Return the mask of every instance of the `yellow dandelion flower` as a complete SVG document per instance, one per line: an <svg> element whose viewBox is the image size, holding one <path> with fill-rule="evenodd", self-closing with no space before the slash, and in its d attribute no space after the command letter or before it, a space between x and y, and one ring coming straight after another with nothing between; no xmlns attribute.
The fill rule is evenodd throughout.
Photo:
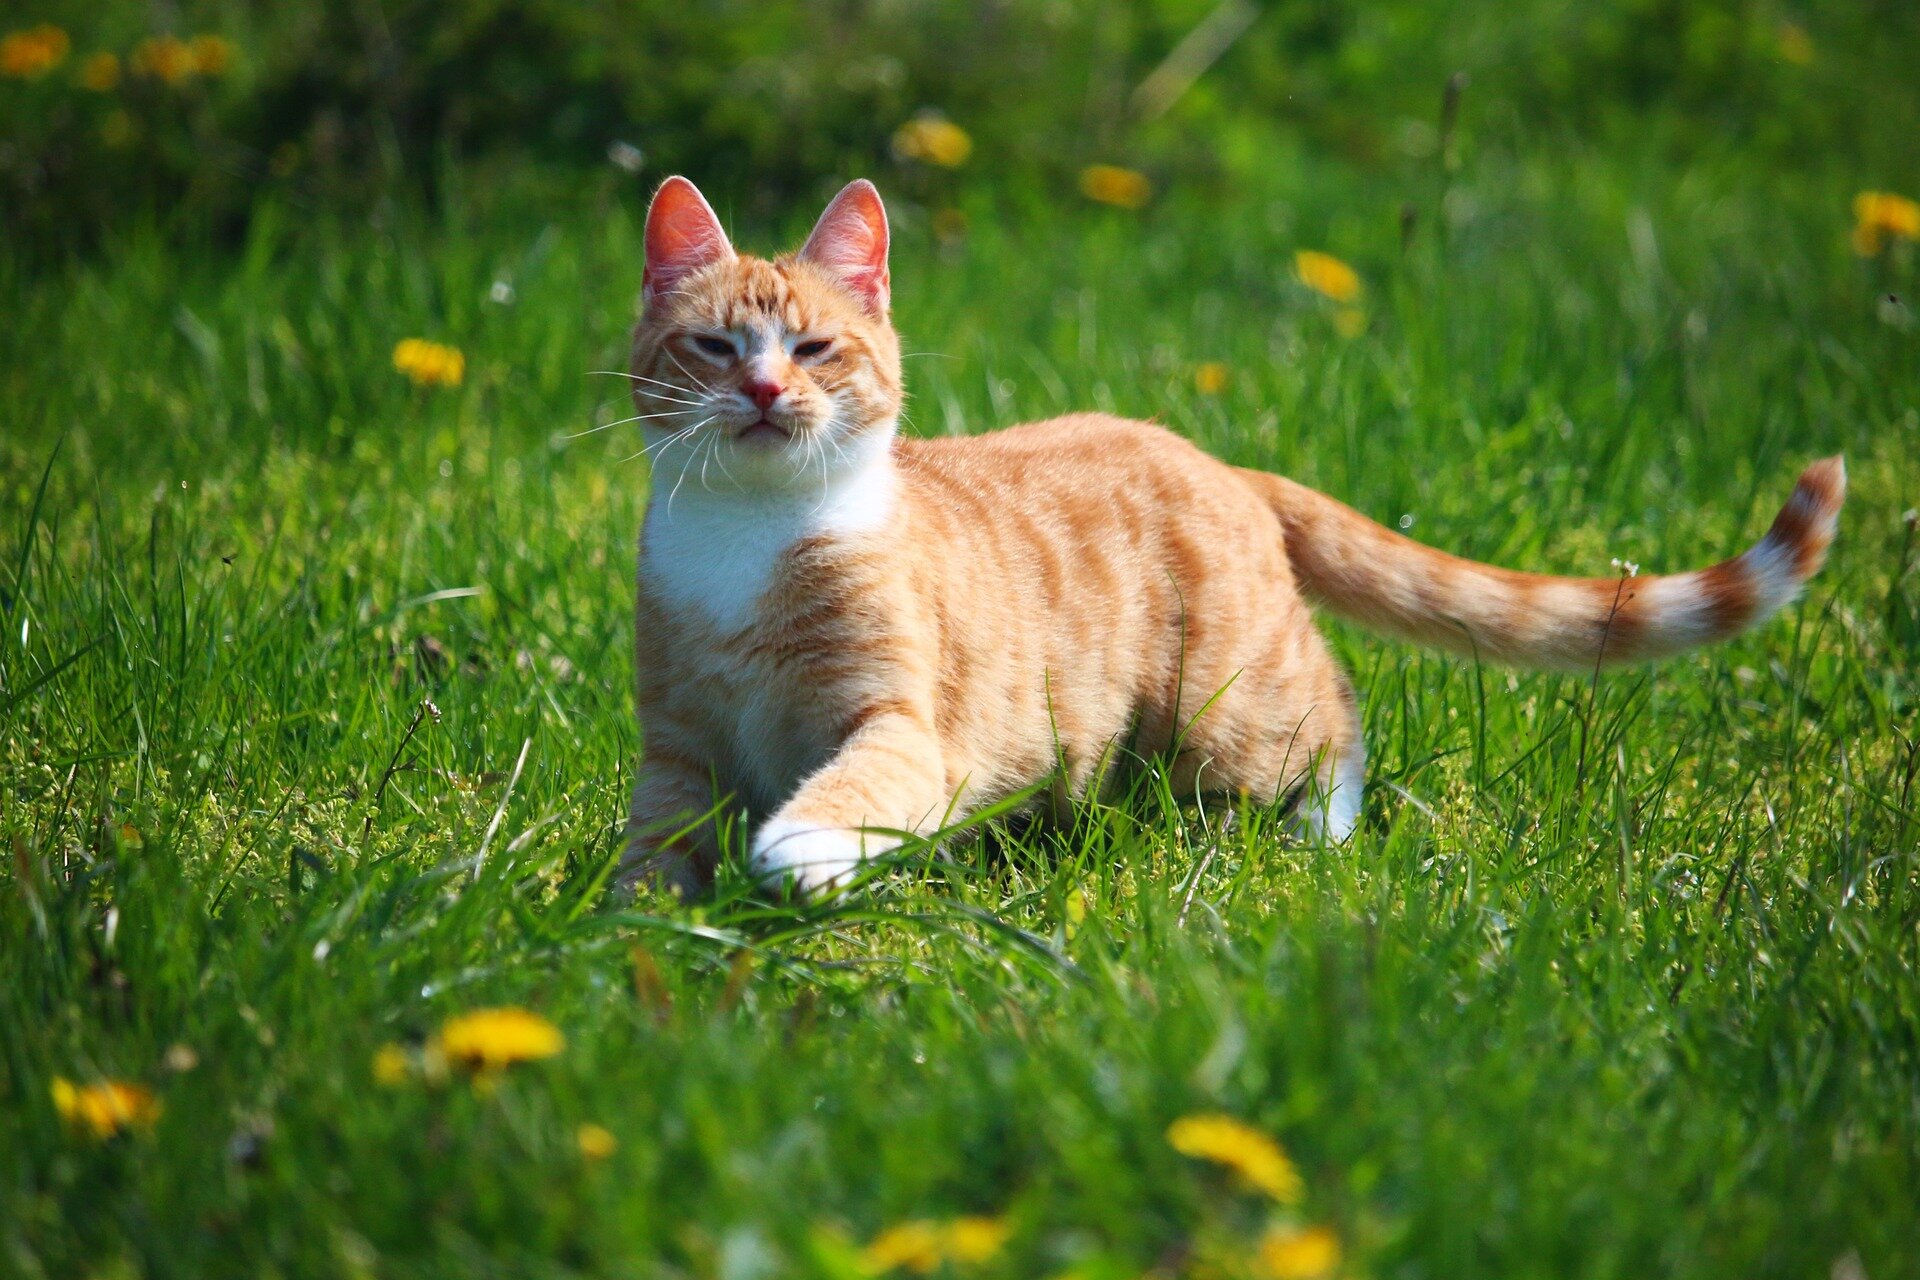
<svg viewBox="0 0 1920 1280"><path fill-rule="evenodd" d="M531 1011L509 1007L476 1011L448 1019L439 1031L438 1046L448 1061L475 1072L497 1070L513 1064L555 1056L565 1049L565 1037L550 1021Z"/></svg>
<svg viewBox="0 0 1920 1280"><path fill-rule="evenodd" d="M941 1232L942 1253L950 1261L963 1264L983 1263L997 1256L1012 1234L1012 1225L1004 1217L966 1216L953 1219L945 1225Z"/></svg>
<svg viewBox="0 0 1920 1280"><path fill-rule="evenodd" d="M1338 1235L1328 1226L1301 1227L1274 1226L1263 1235L1258 1247L1257 1259L1259 1274L1271 1280L1319 1280L1333 1273L1341 1262L1342 1250Z"/></svg>
<svg viewBox="0 0 1920 1280"><path fill-rule="evenodd" d="M464 356L457 348L417 338L408 338L399 342L393 350L393 366L419 386L456 386L462 382L464 375Z"/></svg>
<svg viewBox="0 0 1920 1280"><path fill-rule="evenodd" d="M233 56L233 47L230 41L218 35L204 34L191 39L189 45L194 71L203 76L216 77L223 75L230 67Z"/></svg>
<svg viewBox="0 0 1920 1280"><path fill-rule="evenodd" d="M860 1252L860 1269L875 1275L901 1270L919 1274L930 1274L944 1263L965 1266L983 1264L998 1256L1014 1230L1005 1217L963 1216L943 1221L922 1219L906 1221L882 1231Z"/></svg>
<svg viewBox="0 0 1920 1280"><path fill-rule="evenodd" d="M135 72L161 80L169 85L178 86L197 72L197 58L190 44L172 35L160 35L143 40L134 47L129 59L129 66Z"/></svg>
<svg viewBox="0 0 1920 1280"><path fill-rule="evenodd" d="M892 135L892 148L896 158L920 161L946 168L956 168L965 164L972 154L974 144L969 134L955 123L936 112L922 112L901 125Z"/></svg>
<svg viewBox="0 0 1920 1280"><path fill-rule="evenodd" d="M1196 389L1199 393L1210 396L1219 394L1224 388L1228 379L1228 371L1226 365L1220 362L1208 362L1198 365L1194 371L1194 381Z"/></svg>
<svg viewBox="0 0 1920 1280"><path fill-rule="evenodd" d="M65 1121L97 1138L107 1138L128 1127L150 1127L160 1114L160 1104L149 1089L141 1085L116 1081L106 1081L91 1085L77 1085L65 1078L55 1078L50 1086L55 1109Z"/></svg>
<svg viewBox="0 0 1920 1280"><path fill-rule="evenodd" d="M1126 209L1140 209L1150 202L1153 192L1151 181L1146 175L1138 171L1114 165L1096 164L1085 167L1079 175L1079 187L1084 196L1094 201Z"/></svg>
<svg viewBox="0 0 1920 1280"><path fill-rule="evenodd" d="M14 78L37 78L45 74L65 59L70 48L70 38L64 30L51 24L43 23L31 28L15 31L0 38L0 74Z"/></svg>
<svg viewBox="0 0 1920 1280"><path fill-rule="evenodd" d="M374 1055L372 1063L372 1074L378 1084L389 1087L394 1087L406 1083L412 1073L412 1059L404 1047L396 1043L388 1043L381 1046Z"/></svg>
<svg viewBox="0 0 1920 1280"><path fill-rule="evenodd" d="M1305 1188L1297 1168L1273 1138L1239 1120L1224 1114L1205 1113L1187 1116L1175 1121L1166 1132L1167 1140L1180 1154L1217 1163L1233 1171L1243 1184L1283 1204L1299 1203Z"/></svg>
<svg viewBox="0 0 1920 1280"><path fill-rule="evenodd" d="M1329 254L1311 250L1299 250L1295 256L1296 273L1301 282L1311 289L1338 303L1351 303L1359 297L1362 291L1362 285L1355 271L1345 262Z"/></svg>
<svg viewBox="0 0 1920 1280"><path fill-rule="evenodd" d="M1343 306L1335 309L1333 317L1334 328L1341 337L1351 339L1365 332L1367 325L1367 317L1364 309L1354 306Z"/></svg>
<svg viewBox="0 0 1920 1280"><path fill-rule="evenodd" d="M88 57L80 66L77 77L78 84L91 91L103 93L112 91L119 83L121 76L121 65L118 56L111 52L99 52Z"/></svg>
<svg viewBox="0 0 1920 1280"><path fill-rule="evenodd" d="M1811 65L1815 56L1814 46L1805 28L1791 22L1783 22L1776 30L1776 48L1779 56L1783 61L1800 66Z"/></svg>
<svg viewBox="0 0 1920 1280"><path fill-rule="evenodd" d="M1875 256L1883 250L1889 237L1920 241L1920 203L1898 194L1875 191L1863 191L1854 198L1853 207L1856 221L1852 236L1852 244L1858 254L1868 257Z"/></svg>
<svg viewBox="0 0 1920 1280"><path fill-rule="evenodd" d="M576 1130L576 1143L582 1158L591 1161L605 1160L617 1149L618 1141L610 1131L599 1125L591 1123L582 1123Z"/></svg>
<svg viewBox="0 0 1920 1280"><path fill-rule="evenodd" d="M902 1269L918 1274L929 1274L939 1266L944 1256L941 1228L937 1223L924 1220L910 1220L886 1229L874 1238L860 1253L861 1268L875 1275Z"/></svg>

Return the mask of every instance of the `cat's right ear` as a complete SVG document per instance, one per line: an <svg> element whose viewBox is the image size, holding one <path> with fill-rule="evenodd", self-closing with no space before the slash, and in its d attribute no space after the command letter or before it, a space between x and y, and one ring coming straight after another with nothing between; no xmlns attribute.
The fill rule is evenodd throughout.
<svg viewBox="0 0 1920 1280"><path fill-rule="evenodd" d="M884 205L872 182L860 178L846 185L827 206L798 256L823 266L859 298L872 316L884 320L888 312L890 287L888 266L889 232Z"/></svg>
<svg viewBox="0 0 1920 1280"><path fill-rule="evenodd" d="M642 291L644 303L651 306L656 297L671 292L688 276L716 262L731 259L735 253L713 210L692 182L678 175L669 177L656 192L648 210L645 232L645 266Z"/></svg>

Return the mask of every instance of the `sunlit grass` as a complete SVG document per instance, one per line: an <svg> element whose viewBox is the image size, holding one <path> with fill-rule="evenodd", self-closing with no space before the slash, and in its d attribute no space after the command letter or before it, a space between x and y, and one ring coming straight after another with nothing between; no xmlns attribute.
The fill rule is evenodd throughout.
<svg viewBox="0 0 1920 1280"><path fill-rule="evenodd" d="M1058 218L972 207L958 240L902 202L893 277L917 432L968 431L1079 407L1154 416L1236 462L1286 469L1437 545L1504 562L1583 574L1696 565L1746 545L1807 459L1844 449L1855 485L1832 566L1784 619L1723 649L1595 680L1486 671L1338 632L1366 700L1371 795L1350 849L1287 843L1272 814L1179 804L1153 772L1061 827L998 816L937 848L912 847L841 903L769 902L733 868L692 907L607 892L638 740L629 709L632 546L648 476L616 377L641 264L633 207L552 199L539 210L459 196L439 220L393 210L372 226L267 213L233 255L132 240L99 261L53 272L0 262L16 315L0 343L10 425L0 436L0 1151L0 1257L25 1274L859 1274L926 1261L970 1274L1745 1275L1912 1274L1920 1142L1913 705L1920 616L1914 573L1920 358L1848 246L1853 181L1696 171L1656 184L1631 167L1488 160L1455 182L1445 225L1423 177L1282 164L1271 190L1098 210L1067 191ZM1349 336L1295 276L1299 249L1332 253L1364 283L1368 327ZM150 1090L150 1127L63 1120L54 1084ZM1284 1200L1169 1143L1176 1120L1211 1115ZM462 358L460 377L396 377L395 346L425 333ZM487 1071L448 1070L448 1023L489 1009L494 1021L454 1021Z"/></svg>

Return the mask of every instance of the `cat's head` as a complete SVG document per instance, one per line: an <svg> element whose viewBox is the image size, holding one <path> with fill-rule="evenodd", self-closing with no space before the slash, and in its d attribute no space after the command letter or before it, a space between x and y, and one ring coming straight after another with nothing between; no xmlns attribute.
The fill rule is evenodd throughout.
<svg viewBox="0 0 1920 1280"><path fill-rule="evenodd" d="M800 251L768 260L735 252L708 203L690 181L676 175L659 188L647 213L643 305L631 360L635 405L643 421L657 476L694 470L706 488L762 490L811 485L869 460L887 447L903 402L898 341L889 319L888 225L878 192L864 179L850 184L834 197Z"/></svg>

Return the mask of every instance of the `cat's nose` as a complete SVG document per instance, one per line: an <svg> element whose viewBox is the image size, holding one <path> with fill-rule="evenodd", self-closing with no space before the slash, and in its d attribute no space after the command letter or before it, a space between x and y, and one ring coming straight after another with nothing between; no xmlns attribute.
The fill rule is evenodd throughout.
<svg viewBox="0 0 1920 1280"><path fill-rule="evenodd" d="M768 379L751 378L743 382L742 389L760 410L764 411L783 393L784 387L779 383Z"/></svg>

